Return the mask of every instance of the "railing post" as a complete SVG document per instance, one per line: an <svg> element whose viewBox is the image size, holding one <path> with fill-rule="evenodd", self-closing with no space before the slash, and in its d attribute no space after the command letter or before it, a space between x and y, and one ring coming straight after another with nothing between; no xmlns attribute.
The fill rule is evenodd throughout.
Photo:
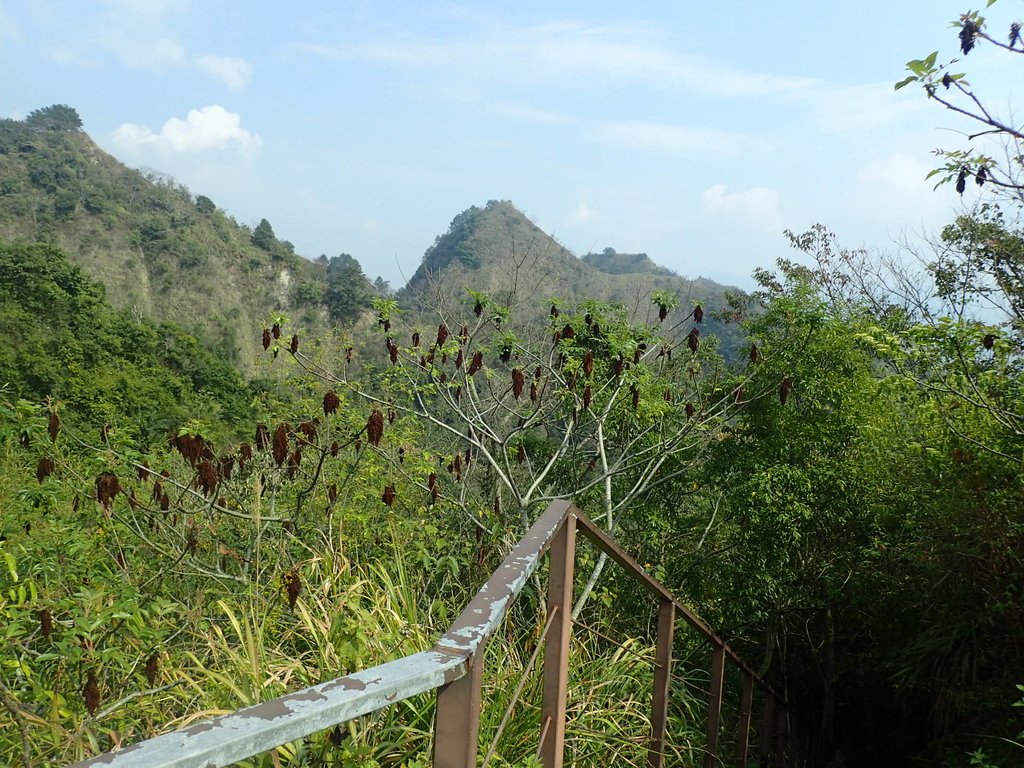
<svg viewBox="0 0 1024 768"><path fill-rule="evenodd" d="M753 699L754 681L752 674L745 673L740 710L740 717L736 755L736 761L739 768L746 768L748 760L749 737L751 721Z"/></svg>
<svg viewBox="0 0 1024 768"><path fill-rule="evenodd" d="M465 676L438 689L437 699L433 766L437 768L476 768L477 763L479 724L481 705L481 676L485 647L485 643L469 661L469 669Z"/></svg>
<svg viewBox="0 0 1024 768"><path fill-rule="evenodd" d="M563 767L569 645L572 625L571 615L572 609L576 527L576 516L571 509L551 544L548 595L548 613L553 615L551 627L545 640L543 698L541 717L541 740L538 754L545 768L559 768Z"/></svg>
<svg viewBox="0 0 1024 768"><path fill-rule="evenodd" d="M716 643L713 648L708 718L707 723L707 750L705 756L705 768L716 768L722 697L724 681L725 649L724 645Z"/></svg>
<svg viewBox="0 0 1024 768"><path fill-rule="evenodd" d="M670 600L662 600L659 607L657 631L657 638L651 718L652 729L648 763L651 768L663 768L665 755L665 741L667 724L669 689L671 672L675 619L675 603Z"/></svg>

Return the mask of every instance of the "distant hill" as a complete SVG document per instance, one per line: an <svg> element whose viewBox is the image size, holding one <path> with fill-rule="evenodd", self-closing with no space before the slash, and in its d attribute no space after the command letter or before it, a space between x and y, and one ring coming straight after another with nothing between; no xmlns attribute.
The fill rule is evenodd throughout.
<svg viewBox="0 0 1024 768"><path fill-rule="evenodd" d="M646 317L652 310L650 292L665 289L676 294L680 302L678 313L688 315L699 302L706 312L705 332L718 337L724 354L735 357L743 341L736 327L718 321L712 314L726 304L726 292L739 290L701 278L688 280L653 262L646 254L619 254L609 247L602 253L578 258L551 236L541 230L509 201L490 201L483 207L473 206L456 216L445 234L438 236L405 288L399 292L399 301L411 308L467 301L467 289L489 293L498 303L520 310L558 298L572 303L591 298L624 304L637 317Z"/></svg>
<svg viewBox="0 0 1024 768"><path fill-rule="evenodd" d="M0 120L0 239L12 242L44 242L60 248L70 260L105 285L107 296L114 306L157 321L170 321L207 340L219 354L250 373L260 351L260 329L271 314L284 313L312 331L323 330L331 321L346 322L368 304L372 288L356 264L355 274L349 263L313 262L297 255L289 242L277 238L266 218L252 231L218 209L212 200L168 179L130 169L100 149L81 128L77 113L70 107L59 105L34 111L25 121Z"/></svg>
<svg viewBox="0 0 1024 768"><path fill-rule="evenodd" d="M654 263L646 253L629 254L616 252L614 248L604 248L601 253L588 253L582 256L581 260L586 264L602 272L618 275L631 274L648 274L670 276L678 276L673 271Z"/></svg>

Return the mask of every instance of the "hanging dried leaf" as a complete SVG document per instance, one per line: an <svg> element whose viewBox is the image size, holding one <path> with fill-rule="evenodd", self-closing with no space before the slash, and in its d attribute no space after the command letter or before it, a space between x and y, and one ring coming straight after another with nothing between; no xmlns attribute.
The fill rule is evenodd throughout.
<svg viewBox="0 0 1024 768"><path fill-rule="evenodd" d="M961 168L957 177L955 189L958 193L962 195L966 188L966 179L968 172L968 168L964 167Z"/></svg>
<svg viewBox="0 0 1024 768"><path fill-rule="evenodd" d="M302 434L308 444L312 444L315 442L317 434L317 426L315 422L311 421L307 421L300 423L299 430Z"/></svg>
<svg viewBox="0 0 1024 768"><path fill-rule="evenodd" d="M659 315L658 313L659 321L663 321L667 318L669 311L668 306L664 304L659 304Z"/></svg>
<svg viewBox="0 0 1024 768"><path fill-rule="evenodd" d="M621 354L613 362L612 369L615 376L618 377L622 374L624 367L624 360Z"/></svg>
<svg viewBox="0 0 1024 768"><path fill-rule="evenodd" d="M294 355L297 353L299 345L299 338L297 334L293 334L290 344L289 350L292 355Z"/></svg>
<svg viewBox="0 0 1024 768"><path fill-rule="evenodd" d="M385 488L382 495L382 501L386 506L390 507L394 505L396 496L395 487L393 484L388 484Z"/></svg>
<svg viewBox="0 0 1024 768"><path fill-rule="evenodd" d="M467 375L472 376L482 368L482 352L476 351L473 355L470 365L467 371Z"/></svg>
<svg viewBox="0 0 1024 768"><path fill-rule="evenodd" d="M448 338L449 334L449 331L446 325L443 323L439 325L437 333L436 345L438 348L442 347Z"/></svg>
<svg viewBox="0 0 1024 768"><path fill-rule="evenodd" d="M985 335L982 341L984 348L989 350L993 348L995 341L995 335L990 333Z"/></svg>
<svg viewBox="0 0 1024 768"><path fill-rule="evenodd" d="M196 483L197 487L207 496L210 496L216 489L218 482L217 474L211 461L203 460L199 465Z"/></svg>
<svg viewBox="0 0 1024 768"><path fill-rule="evenodd" d="M462 368L464 361L464 357L462 349L460 348L456 356L454 364L457 370Z"/></svg>
<svg viewBox="0 0 1024 768"><path fill-rule="evenodd" d="M244 471L246 463L252 459L252 446L248 443L242 443L239 447L239 467L240 471Z"/></svg>
<svg viewBox="0 0 1024 768"><path fill-rule="evenodd" d="M431 472L428 477L428 490L433 490L437 485L437 475L435 472Z"/></svg>
<svg viewBox="0 0 1024 768"><path fill-rule="evenodd" d="M693 311L693 318L694 322L698 324L702 322L704 315L704 311L701 305L697 304Z"/></svg>
<svg viewBox="0 0 1024 768"><path fill-rule="evenodd" d="M694 405L690 402L688 402L685 407L685 411L687 419L691 419L695 413L695 409Z"/></svg>
<svg viewBox="0 0 1024 768"><path fill-rule="evenodd" d="M155 686L158 679L159 671L159 661L160 659L159 652L154 651L148 658L144 668L144 673L147 681L150 687Z"/></svg>
<svg viewBox="0 0 1024 768"><path fill-rule="evenodd" d="M264 423L257 424L254 442L257 450L263 450L270 444L270 438L268 428Z"/></svg>
<svg viewBox="0 0 1024 768"><path fill-rule="evenodd" d="M968 55L975 45L975 39L978 29L975 23L969 19L964 19L959 35L960 45L963 55Z"/></svg>
<svg viewBox="0 0 1024 768"><path fill-rule="evenodd" d="M82 694L88 713L93 716L99 707L101 701L95 671L91 668L87 674L87 679L83 687Z"/></svg>
<svg viewBox="0 0 1024 768"><path fill-rule="evenodd" d="M166 492L161 495L160 502L160 510L164 512L168 511L170 506L170 501L169 497Z"/></svg>
<svg viewBox="0 0 1024 768"><path fill-rule="evenodd" d="M584 355L583 360L583 368L585 375L589 377L593 374L594 360L594 356L592 350L587 350Z"/></svg>
<svg viewBox="0 0 1024 768"><path fill-rule="evenodd" d="M48 426L48 432L52 442L56 442L60 427L60 421L59 416L54 412L49 413Z"/></svg>
<svg viewBox="0 0 1024 768"><path fill-rule="evenodd" d="M412 347L420 347L420 334L418 331L414 331L412 335Z"/></svg>
<svg viewBox="0 0 1024 768"><path fill-rule="evenodd" d="M460 479L462 478L462 459L461 454L457 453L454 456L452 463L453 470L457 478Z"/></svg>
<svg viewBox="0 0 1024 768"><path fill-rule="evenodd" d="M272 342L271 332L268 329L264 329L262 333L262 345L264 350L268 350Z"/></svg>
<svg viewBox="0 0 1024 768"><path fill-rule="evenodd" d="M113 500L121 490L118 478L112 473L108 472L104 472L97 477L95 483L96 496L97 500L105 510L109 511Z"/></svg>
<svg viewBox="0 0 1024 768"><path fill-rule="evenodd" d="M336 413L340 405L340 399L336 392L330 389L329 391L325 393L323 400L323 409L325 416L328 416Z"/></svg>
<svg viewBox="0 0 1024 768"><path fill-rule="evenodd" d="M48 640L52 633L53 625L52 616L49 610L45 608L38 610L38 617L40 625L40 629L44 639Z"/></svg>
<svg viewBox="0 0 1024 768"><path fill-rule="evenodd" d="M697 352L699 344L699 330L694 327L690 331L687 337L687 342L689 349L693 352Z"/></svg>
<svg viewBox="0 0 1024 768"><path fill-rule="evenodd" d="M338 441L332 441L332 442L329 448L330 455L333 457L337 457L339 453L340 449L340 445Z"/></svg>
<svg viewBox="0 0 1024 768"><path fill-rule="evenodd" d="M570 324L566 324L561 333L563 339L570 339L570 340L575 338L575 332Z"/></svg>
<svg viewBox="0 0 1024 768"><path fill-rule="evenodd" d="M274 339L280 339L281 333L281 329L279 323L274 323L271 330Z"/></svg>
<svg viewBox="0 0 1024 768"><path fill-rule="evenodd" d="M519 399L524 389L525 383L525 376L521 370L517 368L512 371L512 392L515 399Z"/></svg>
<svg viewBox="0 0 1024 768"><path fill-rule="evenodd" d="M389 355L390 362L393 364L397 364L399 351L398 345L389 338L387 341L387 347Z"/></svg>
<svg viewBox="0 0 1024 768"><path fill-rule="evenodd" d="M298 573L295 569L291 569L283 575L283 580L288 602L290 608L294 609L297 600L301 590L301 579Z"/></svg>
<svg viewBox="0 0 1024 768"><path fill-rule="evenodd" d="M41 483L55 470L55 463L53 459L48 457L44 457L39 460L37 464L37 468L36 472L37 482Z"/></svg>
<svg viewBox="0 0 1024 768"><path fill-rule="evenodd" d="M482 315L483 309L483 303L479 300L477 300L474 305L473 311L476 316L479 317Z"/></svg>
<svg viewBox="0 0 1024 768"><path fill-rule="evenodd" d="M591 404L592 400L592 391L589 385L585 387L583 394L583 406L585 410L589 408Z"/></svg>
<svg viewBox="0 0 1024 768"><path fill-rule="evenodd" d="M234 457L225 455L221 457L218 463L219 465L219 473L222 478L230 481L233 470L235 461Z"/></svg>
<svg viewBox="0 0 1024 768"><path fill-rule="evenodd" d="M556 305L552 305L549 313L552 318L558 318L560 314L558 307Z"/></svg>
<svg viewBox="0 0 1024 768"><path fill-rule="evenodd" d="M289 425L286 423L281 423L276 429L273 436L273 441L272 454L276 465L280 467L284 462L288 454L288 437Z"/></svg>
<svg viewBox="0 0 1024 768"><path fill-rule="evenodd" d="M374 409L368 419L366 430L368 439L371 445L376 446L380 444L383 435L384 421L383 413L379 409Z"/></svg>
<svg viewBox="0 0 1024 768"><path fill-rule="evenodd" d="M783 378L779 391L779 397L781 405L786 405L792 386L791 377L787 376Z"/></svg>

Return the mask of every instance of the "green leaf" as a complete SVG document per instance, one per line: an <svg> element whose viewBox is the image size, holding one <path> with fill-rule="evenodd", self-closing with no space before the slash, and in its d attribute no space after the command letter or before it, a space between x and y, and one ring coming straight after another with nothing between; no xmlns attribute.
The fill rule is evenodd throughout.
<svg viewBox="0 0 1024 768"><path fill-rule="evenodd" d="M895 84L894 90L899 90L907 85L912 82L916 81L918 78L912 75L907 77L903 80Z"/></svg>

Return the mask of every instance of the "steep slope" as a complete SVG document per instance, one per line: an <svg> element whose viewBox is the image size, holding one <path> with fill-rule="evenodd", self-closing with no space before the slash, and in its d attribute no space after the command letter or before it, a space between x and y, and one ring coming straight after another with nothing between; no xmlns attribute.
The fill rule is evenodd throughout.
<svg viewBox="0 0 1024 768"><path fill-rule="evenodd" d="M252 233L219 210L207 196L194 196L182 185L128 168L105 153L74 124L41 123L37 116L56 107L36 111L25 121L0 120L0 238L13 242L46 242L59 248L91 277L103 283L112 305L142 317L174 322L209 341L222 356L250 372L259 351L259 331L270 314L285 313L313 331L324 328L329 318L325 300L326 265L299 257L288 242L277 239L266 219Z"/></svg>
<svg viewBox="0 0 1024 768"><path fill-rule="evenodd" d="M571 303L589 298L624 304L637 318L653 312L650 298L653 291L668 291L677 297L680 307L668 321L683 319L698 303L705 309L705 332L718 337L724 354L733 357L738 354L742 341L737 329L714 318L714 312L726 306L726 292L737 290L703 279L687 280L656 264L644 254L616 254L613 248L580 259L539 228L508 201L489 201L484 208L473 206L455 217L446 233L436 239L406 287L399 293L399 300L408 307L426 308L466 302L469 290L485 292L514 311L545 304L555 297Z"/></svg>

